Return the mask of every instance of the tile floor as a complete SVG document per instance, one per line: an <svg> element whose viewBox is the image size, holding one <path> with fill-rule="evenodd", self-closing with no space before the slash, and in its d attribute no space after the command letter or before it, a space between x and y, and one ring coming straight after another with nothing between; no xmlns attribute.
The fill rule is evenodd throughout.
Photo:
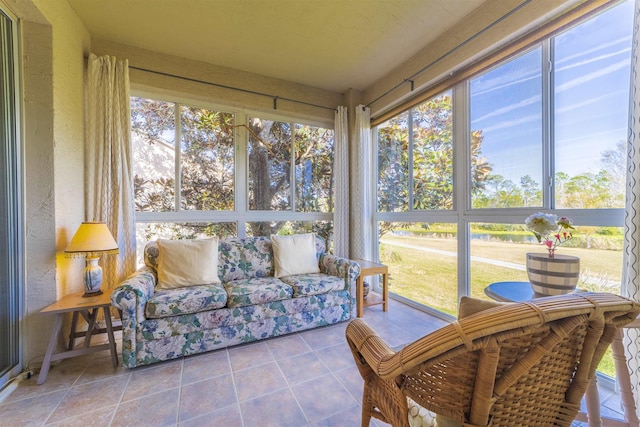
<svg viewBox="0 0 640 427"><path fill-rule="evenodd" d="M113 368L108 352L64 360L52 368L45 383L38 387L35 377L21 381L15 390L0 403L0 426L217 426L221 427L286 426L348 427L360 425L362 382L344 338L345 323L134 369ZM364 319L393 347L403 345L444 325L443 321L391 300L389 312L383 313L380 306L367 308ZM619 411L620 403L615 393L607 392L603 397L603 415L621 418ZM373 420L370 425L383 426ZM575 422L576 427L587 424Z"/></svg>

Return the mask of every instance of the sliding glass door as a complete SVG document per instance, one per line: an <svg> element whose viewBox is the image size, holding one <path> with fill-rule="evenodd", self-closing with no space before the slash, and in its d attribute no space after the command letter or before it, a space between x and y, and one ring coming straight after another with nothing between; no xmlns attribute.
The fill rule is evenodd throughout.
<svg viewBox="0 0 640 427"><path fill-rule="evenodd" d="M19 344L18 340L21 293L23 280L22 253L23 248L22 241L21 154L18 131L17 84L16 58L17 58L15 22L0 9L0 389L12 375L16 374L19 368Z"/></svg>

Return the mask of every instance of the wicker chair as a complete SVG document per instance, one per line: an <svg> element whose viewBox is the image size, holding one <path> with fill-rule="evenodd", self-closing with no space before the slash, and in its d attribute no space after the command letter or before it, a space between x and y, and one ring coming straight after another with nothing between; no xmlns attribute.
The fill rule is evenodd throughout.
<svg viewBox="0 0 640 427"><path fill-rule="evenodd" d="M613 338L617 328L633 320L640 312L640 305L622 297L606 293L582 293L535 299L529 302L509 304L479 312L454 322L394 352L362 319L353 320L346 329L347 340L364 383L362 410L362 427L368 426L372 416L395 426L408 426L408 398L450 423L468 426L569 426L579 410L581 400L599 362Z"/></svg>

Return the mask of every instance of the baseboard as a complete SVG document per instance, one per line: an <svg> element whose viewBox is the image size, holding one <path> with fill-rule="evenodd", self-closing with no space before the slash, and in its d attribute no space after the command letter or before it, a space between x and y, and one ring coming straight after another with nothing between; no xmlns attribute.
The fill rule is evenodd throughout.
<svg viewBox="0 0 640 427"><path fill-rule="evenodd" d="M17 388L19 384L22 380L22 375L19 375L14 378L8 382L2 390L0 390L0 403L1 403Z"/></svg>

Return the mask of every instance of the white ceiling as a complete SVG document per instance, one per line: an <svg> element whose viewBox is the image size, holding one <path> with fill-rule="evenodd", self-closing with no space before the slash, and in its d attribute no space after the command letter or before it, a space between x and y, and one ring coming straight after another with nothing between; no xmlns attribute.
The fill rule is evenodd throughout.
<svg viewBox="0 0 640 427"><path fill-rule="evenodd" d="M312 86L341 93L350 88L363 90L409 58L486 0L67 0L94 38L103 39L150 50Z"/></svg>

